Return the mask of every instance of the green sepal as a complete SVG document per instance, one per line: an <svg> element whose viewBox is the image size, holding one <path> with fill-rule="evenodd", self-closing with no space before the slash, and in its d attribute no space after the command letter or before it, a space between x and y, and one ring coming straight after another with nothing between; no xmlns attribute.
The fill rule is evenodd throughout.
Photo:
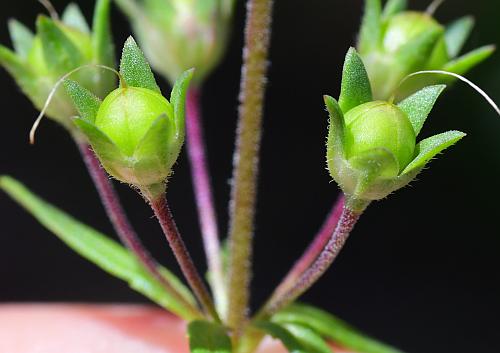
<svg viewBox="0 0 500 353"><path fill-rule="evenodd" d="M445 40L448 54L450 58L454 58L458 56L464 45L466 41L469 37L472 30L475 22L473 16L465 16L454 21L446 27L445 36Z"/></svg>
<svg viewBox="0 0 500 353"><path fill-rule="evenodd" d="M327 145L327 158L330 168L334 168L332 164L333 164L335 158L344 158L345 156L344 144L345 130L345 123L344 116L340 107L336 100L333 97L325 95L324 97L325 105L330 117L329 122Z"/></svg>
<svg viewBox="0 0 500 353"><path fill-rule="evenodd" d="M37 25L37 32L41 40L46 64L50 71L54 72L59 75L65 74L74 68L80 66L84 59L80 51L55 23L55 22L44 15L38 17L36 25Z"/></svg>
<svg viewBox="0 0 500 353"><path fill-rule="evenodd" d="M95 62L112 67L115 67L115 60L114 45L111 31L110 20L110 0L98 0L95 8L92 27L92 43Z"/></svg>
<svg viewBox="0 0 500 353"><path fill-rule="evenodd" d="M111 139L93 124L81 118L77 118L73 122L87 138L92 146L96 154L107 171L117 177L122 176L122 165L127 159L125 155L120 150Z"/></svg>
<svg viewBox="0 0 500 353"><path fill-rule="evenodd" d="M70 97L80 115L81 118L88 122L94 124L101 102L102 101L91 92L83 87L77 82L72 80L66 79L64 82L64 84L66 91Z"/></svg>
<svg viewBox="0 0 500 353"><path fill-rule="evenodd" d="M382 16L384 21L388 20L391 17L403 11L407 8L407 0L388 0L384 7L383 14Z"/></svg>
<svg viewBox="0 0 500 353"><path fill-rule="evenodd" d="M273 322L265 321L258 321L252 324L254 327L268 334L274 338L280 340L287 349L289 353L308 353L302 344L295 338L293 334L279 324Z"/></svg>
<svg viewBox="0 0 500 353"><path fill-rule="evenodd" d="M185 132L185 118L186 102L187 92L189 88L190 83L194 73L194 69L190 69L182 73L182 74L176 81L171 92L170 101L173 107L174 111L174 120L177 137L183 140Z"/></svg>
<svg viewBox="0 0 500 353"><path fill-rule="evenodd" d="M383 148L375 148L355 155L348 160L350 166L359 172L356 188L355 186L354 196L361 196L370 186L375 179L382 178L387 179L396 177L399 173L400 169L396 156L387 149Z"/></svg>
<svg viewBox="0 0 500 353"><path fill-rule="evenodd" d="M187 331L188 332L190 351L192 353L232 353L232 343L225 329L222 325L207 321L197 320L189 323Z"/></svg>
<svg viewBox="0 0 500 353"><path fill-rule="evenodd" d="M174 136L174 129L171 119L164 114L156 119L137 146L132 157L136 161L134 164L134 170L140 172L140 176L136 171L136 176L139 180L141 185L148 185L157 183L157 174L165 174L164 169L170 170L177 159L181 146L171 146L176 142ZM149 170L152 175L147 175Z"/></svg>
<svg viewBox="0 0 500 353"><path fill-rule="evenodd" d="M0 63L13 77L18 84L26 93L32 94L36 93L30 90L36 87L36 82L37 78L30 68L26 65L22 59L9 49L1 45L0 46Z"/></svg>
<svg viewBox="0 0 500 353"><path fill-rule="evenodd" d="M166 309L175 313L186 320L194 320L199 316L184 304L177 300L175 296L165 291L163 285L151 275L147 271L135 258L131 253L122 246L108 237L84 224L48 203L29 191L25 186L12 178L3 175L0 179L0 187L31 214L46 228L53 233L67 245L82 256L110 274L127 282L132 288ZM160 268L160 271L170 283L183 297L188 303L194 303L194 299L185 286L174 275L164 268Z"/></svg>
<svg viewBox="0 0 500 353"><path fill-rule="evenodd" d="M446 64L443 68L444 71L448 71L461 75L465 74L470 70L484 61L492 55L496 48L494 45L488 45L476 49Z"/></svg>
<svg viewBox="0 0 500 353"><path fill-rule="evenodd" d="M345 114L353 108L364 103L370 102L373 99L371 87L367 72L361 58L354 48L351 47L348 52L345 58L343 69L340 98L338 102L343 113Z"/></svg>
<svg viewBox="0 0 500 353"><path fill-rule="evenodd" d="M382 11L381 0L365 0L365 4L364 11L358 44L359 51L364 54L377 49L380 43L381 39L381 23Z"/></svg>
<svg viewBox="0 0 500 353"><path fill-rule="evenodd" d="M75 3L70 3L65 9L63 13L61 18L63 23L86 34L90 34L90 29L88 24L79 6Z"/></svg>
<svg viewBox="0 0 500 353"><path fill-rule="evenodd" d="M439 153L453 145L467 135L459 131L449 131L425 139L416 145L416 158L406 167L402 173L402 175L417 171L421 169L433 158Z"/></svg>
<svg viewBox="0 0 500 353"><path fill-rule="evenodd" d="M290 324L283 325L285 329L291 333L295 338L305 349L309 353L332 353L332 349L330 347L320 335L309 327L303 325L292 323L288 323Z"/></svg>
<svg viewBox="0 0 500 353"><path fill-rule="evenodd" d="M31 30L24 25L18 21L14 19L10 19L8 22L8 27L12 43L14 47L16 53L20 58L25 59L28 57L28 54L32 47L34 38L34 35Z"/></svg>
<svg viewBox="0 0 500 353"><path fill-rule="evenodd" d="M402 72L406 74L414 71L419 68L424 67L433 53L435 47L438 41L441 37L443 33L443 28L432 28L425 31L404 45L394 54L396 62L400 65Z"/></svg>
<svg viewBox="0 0 500 353"><path fill-rule="evenodd" d="M124 45L120 65L120 72L123 78L128 85L135 87L145 88L161 93L150 67L143 53L133 38L129 37Z"/></svg>
<svg viewBox="0 0 500 353"><path fill-rule="evenodd" d="M415 93L398 104L398 107L406 113L414 129L416 137L419 134L429 114L433 108L435 103L440 95L446 87L446 85L435 85L426 87Z"/></svg>
<svg viewBox="0 0 500 353"><path fill-rule="evenodd" d="M295 303L273 316L272 320L279 323L284 324L291 323L303 325L309 327L323 336L335 342L352 351L367 353L401 353L403 352L371 338L329 313L317 308L308 305Z"/></svg>

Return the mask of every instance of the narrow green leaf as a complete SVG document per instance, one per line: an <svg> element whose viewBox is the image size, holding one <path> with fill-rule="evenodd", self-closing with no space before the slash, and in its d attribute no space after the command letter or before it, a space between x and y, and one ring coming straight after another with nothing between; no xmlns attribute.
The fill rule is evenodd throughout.
<svg viewBox="0 0 500 353"><path fill-rule="evenodd" d="M91 92L83 87L75 81L67 79L64 82L64 84L66 91L72 100L76 108L79 113L81 118L87 121L87 122L94 123L98 111L102 101Z"/></svg>
<svg viewBox="0 0 500 353"><path fill-rule="evenodd" d="M124 45L120 66L120 72L128 85L135 87L140 87L152 90L161 93L150 67L144 55L133 38L129 37Z"/></svg>
<svg viewBox="0 0 500 353"><path fill-rule="evenodd" d="M95 62L99 64L115 67L115 62L114 45L111 31L110 8L110 0L99 0L97 1L94 13L92 29L92 42Z"/></svg>
<svg viewBox="0 0 500 353"><path fill-rule="evenodd" d="M474 26L474 18L471 16L465 16L456 20L447 26L445 34L445 40L449 57L454 59L460 53Z"/></svg>
<svg viewBox="0 0 500 353"><path fill-rule="evenodd" d="M427 30L404 45L395 53L396 60L400 65L404 73L410 73L425 66L431 56L436 45L444 30L440 28L433 28L428 30Z"/></svg>
<svg viewBox="0 0 500 353"><path fill-rule="evenodd" d="M20 58L25 59L27 58L33 44L34 35L31 30L21 23L14 19L8 20L8 27L12 43L17 54Z"/></svg>
<svg viewBox="0 0 500 353"><path fill-rule="evenodd" d="M173 106L174 110L174 119L176 131L179 136L183 137L185 129L185 116L186 98L189 85L194 73L194 68L186 71L177 79L171 92L170 101Z"/></svg>
<svg viewBox="0 0 500 353"><path fill-rule="evenodd" d="M287 349L289 353L308 353L299 341L286 329L279 324L273 322L265 321L259 321L253 324L253 326L262 331L270 335L274 338L280 340Z"/></svg>
<svg viewBox="0 0 500 353"><path fill-rule="evenodd" d="M45 61L49 69L61 75L81 65L83 61L83 57L81 52L78 49L53 21L45 16L39 16L37 20L37 31L41 39Z"/></svg>
<svg viewBox="0 0 500 353"><path fill-rule="evenodd" d="M443 70L455 73L461 75L463 75L479 64L484 61L492 55L496 48L494 45L487 45L474 50L448 63L444 66Z"/></svg>
<svg viewBox="0 0 500 353"><path fill-rule="evenodd" d="M402 353L402 351L379 342L361 333L357 330L343 321L324 311L308 305L302 304L294 304L273 316L273 320L282 324L293 323L303 325L312 329L326 337L348 349L358 352L367 353Z"/></svg>
<svg viewBox="0 0 500 353"><path fill-rule="evenodd" d="M435 103L440 95L446 87L446 85L436 85L434 86L429 86L422 89L398 104L398 107L406 113L414 129L416 137L419 134L429 114L433 108Z"/></svg>
<svg viewBox="0 0 500 353"><path fill-rule="evenodd" d="M332 349L330 347L320 335L310 328L299 324L290 323L290 324L283 325L295 338L305 349L309 353L332 353Z"/></svg>
<svg viewBox="0 0 500 353"><path fill-rule="evenodd" d="M338 101L341 109L344 114L353 108L364 103L370 102L373 99L371 87L367 72L362 60L354 48L350 48L346 56L344 64L343 71L340 96Z"/></svg>
<svg viewBox="0 0 500 353"><path fill-rule="evenodd" d="M119 244L99 232L80 222L30 192L27 188L17 181L4 175L0 180L0 187L37 219L41 224L57 236L72 249L110 274L128 282L131 287L166 309L170 310L187 320L195 319L196 315L165 291L163 286L142 267L135 257ZM181 293L186 293L186 288L177 280L171 283L175 288L179 287ZM163 268L162 273L168 273L167 279L176 277Z"/></svg>
<svg viewBox="0 0 500 353"><path fill-rule="evenodd" d="M65 9L62 15L62 22L67 25L84 33L90 34L90 29L88 24L79 6L75 3L70 3Z"/></svg>
<svg viewBox="0 0 500 353"><path fill-rule="evenodd" d="M388 0L384 8L383 15L383 20L387 20L391 17L403 11L407 8L407 0Z"/></svg>
<svg viewBox="0 0 500 353"><path fill-rule="evenodd" d="M459 131L449 131L428 138L421 141L416 147L416 153L417 157L406 167L402 174L406 174L415 170L423 168L427 163L439 153L453 145L467 135Z"/></svg>
<svg viewBox="0 0 500 353"><path fill-rule="evenodd" d="M216 323L206 321L198 320L191 322L188 326L188 332L190 348L190 353L232 353L232 343L224 327Z"/></svg>
<svg viewBox="0 0 500 353"><path fill-rule="evenodd" d="M365 54L373 50L377 49L380 43L381 39L381 0L365 0L364 16L363 17L360 33L358 44L358 48L361 53Z"/></svg>

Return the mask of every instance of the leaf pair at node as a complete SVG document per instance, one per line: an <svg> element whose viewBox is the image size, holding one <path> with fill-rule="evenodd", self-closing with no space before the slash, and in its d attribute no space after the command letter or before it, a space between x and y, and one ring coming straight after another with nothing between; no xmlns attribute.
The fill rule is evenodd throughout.
<svg viewBox="0 0 500 353"><path fill-rule="evenodd" d="M441 70L463 75L489 57L494 51L494 46L483 46L459 57L459 55L474 26L474 19L470 16L462 17L445 27L435 20L430 13L411 11L407 10L407 0L388 0L383 10L381 0L365 0L365 11L357 47L366 67L372 86L375 99L387 99L394 94L403 78L412 72L426 70ZM450 78L442 78L438 80L427 77L419 77L409 81L400 90L401 96L405 97L427 85L448 82Z"/></svg>
<svg viewBox="0 0 500 353"><path fill-rule="evenodd" d="M0 45L0 63L13 77L22 90L40 111L43 107L49 94L58 80L65 74L83 65L99 64L113 67L115 63L114 51L110 29L110 0L97 0L92 27L91 30L79 8L76 4L69 4L63 14L61 20L52 19L40 14L36 22L36 34L16 20L10 20L9 29L15 52L5 47ZM109 93L116 81L115 77L108 72L96 69L75 73L72 78L101 97ZM76 112L69 97L65 93L63 89L56 93L46 115L71 129L72 125L70 119Z"/></svg>
<svg viewBox="0 0 500 353"><path fill-rule="evenodd" d="M124 45L120 66L121 86L113 91L102 101L89 91L74 81L66 80L65 87L81 117L75 119L75 124L88 139L94 151L109 174L119 180L132 185L143 191L152 188L161 191L174 163L177 159L184 141L185 119L185 104L186 94L193 70L186 71L177 81L170 96L170 102L162 95L144 55L131 36Z"/></svg>
<svg viewBox="0 0 500 353"><path fill-rule="evenodd" d="M327 150L327 161L330 174L348 196L357 200L373 201L383 198L392 192L408 184L426 165L432 158L464 137L464 133L457 131L451 131L433 136L416 143L416 139L437 99L444 89L444 84L425 87L396 105L390 102L373 100L370 82L363 61L353 47L347 53L344 65L341 92L338 102L333 97L325 96L325 103L330 116Z"/></svg>

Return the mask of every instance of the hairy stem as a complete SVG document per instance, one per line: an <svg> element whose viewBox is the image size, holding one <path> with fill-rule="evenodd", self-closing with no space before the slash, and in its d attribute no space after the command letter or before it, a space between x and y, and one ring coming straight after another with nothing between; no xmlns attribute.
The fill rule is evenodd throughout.
<svg viewBox="0 0 500 353"><path fill-rule="evenodd" d="M181 237L165 197L161 197L149 200L154 213L158 220L175 257L184 275L195 295L207 314L211 316L215 321L220 322L220 320L214 305L210 294L194 264L191 256L188 251L184 242Z"/></svg>
<svg viewBox="0 0 500 353"><path fill-rule="evenodd" d="M274 292L273 296L278 296L282 294L292 287L302 275L318 257L328 242L332 234L335 230L342 214L345 203L344 195L340 195L334 204L323 225L311 243L300 258L294 265L285 278Z"/></svg>
<svg viewBox="0 0 500 353"><path fill-rule="evenodd" d="M88 144L83 142L77 142L78 147L90 175L94 183L107 215L120 239L125 246L130 249L143 266L159 281L168 292L187 307L191 313L196 313L196 317L200 315L199 310L186 300L166 279L158 270L158 263L151 255L143 245L129 221L111 182Z"/></svg>
<svg viewBox="0 0 500 353"><path fill-rule="evenodd" d="M256 187L258 175L258 164L261 136L261 129L266 82L267 60L270 40L273 0L247 0L247 15L245 33L245 47L243 51L243 62L240 95L239 117L234 165L233 180L230 209L230 232L229 236L231 253L229 271L229 280L228 289L229 307L227 319L229 326L234 329L237 337L247 319L249 298L249 285L251 278L252 241L254 228L254 220L256 200Z"/></svg>
<svg viewBox="0 0 500 353"><path fill-rule="evenodd" d="M187 95L187 119L186 123L187 137L187 147L191 170L191 174L194 190L199 218L199 222L210 274L210 282L213 288L217 308L223 312L227 304L221 261L221 252L216 214L214 203L204 138L200 99L201 91L197 88L190 88Z"/></svg>
<svg viewBox="0 0 500 353"><path fill-rule="evenodd" d="M318 257L310 267L301 276L297 281L294 286L287 291L271 298L265 306L262 312L265 316L274 314L290 304L311 287L327 270L334 261L342 249L356 223L361 215L362 211L354 211L349 206L345 206L336 228L330 237L328 242Z"/></svg>

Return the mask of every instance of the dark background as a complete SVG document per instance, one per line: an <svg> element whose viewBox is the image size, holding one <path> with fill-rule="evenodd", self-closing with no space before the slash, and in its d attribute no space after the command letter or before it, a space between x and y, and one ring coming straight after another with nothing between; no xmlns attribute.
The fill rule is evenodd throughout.
<svg viewBox="0 0 500 353"><path fill-rule="evenodd" d="M498 210L500 167L500 120L479 96L460 83L440 99L424 131L425 136L450 129L462 130L469 134L465 140L442 156L409 187L368 209L335 265L303 299L322 306L369 333L410 352L499 352L500 306L500 240L498 226ZM338 193L336 185L330 182L324 163L327 117L323 109L322 94L338 95L343 56L355 39L361 15L361 0L280 0L276 2L273 42L264 138L254 263L253 300L255 305L261 303L311 239ZM74 254L9 199L1 194L0 302L44 301L139 302L144 300L125 285ZM1 107L0 172L12 174L49 201L108 234L112 232L74 145L64 131L47 119L40 128L36 147L27 145L27 134L37 113L20 93L3 69L0 74ZM208 142L220 223L224 232L227 227L227 206L235 128L244 12L240 5L228 57L208 81L203 99ZM455 0L444 3L437 15L444 23L469 12L478 19L477 27L466 49L500 41L500 6L496 0ZM203 258L187 164L183 154L169 187L169 198L182 233L201 267ZM173 270L177 268L151 212L137 195L126 187L117 186L135 225L152 252ZM0 42L9 43L5 20L14 17L33 25L37 13L44 10L34 1L0 1ZM500 101L500 58L498 54L468 76ZM116 9L113 16L117 47L121 46L131 30ZM89 19L94 1L80 1ZM412 1L413 8L423 9L429 1ZM59 11L67 1L53 1Z"/></svg>

